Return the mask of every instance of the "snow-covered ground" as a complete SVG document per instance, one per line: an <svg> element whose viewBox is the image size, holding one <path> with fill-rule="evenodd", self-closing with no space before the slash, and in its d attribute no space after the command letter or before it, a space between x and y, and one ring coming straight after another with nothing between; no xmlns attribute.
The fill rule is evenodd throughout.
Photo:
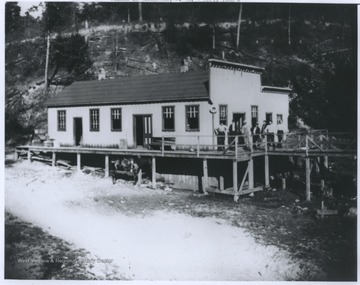
<svg viewBox="0 0 360 285"><path fill-rule="evenodd" d="M76 246L88 250L96 261L92 271L99 277L111 274L115 277L136 280L169 280L236 281L261 280L268 281L295 280L300 272L299 263L290 259L288 253L274 246L259 245L252 236L241 228L228 225L226 221L214 218L198 218L183 214L160 210L146 215L146 196L162 194L162 190L152 190L145 188L134 188L121 183L112 185L111 180L80 173L67 175L65 170L44 165L38 162L20 161L5 168L5 209L22 219L40 227L51 234L72 243ZM126 208L128 199L139 199L143 201L144 215L125 215L110 204L100 203L98 197L113 197L118 195L121 206Z"/></svg>

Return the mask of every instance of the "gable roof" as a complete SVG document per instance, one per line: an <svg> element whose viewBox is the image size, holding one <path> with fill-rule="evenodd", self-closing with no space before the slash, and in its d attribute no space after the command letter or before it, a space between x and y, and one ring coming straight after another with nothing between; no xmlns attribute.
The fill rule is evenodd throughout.
<svg viewBox="0 0 360 285"><path fill-rule="evenodd" d="M173 73L128 77L116 79L111 79L99 81L82 81L76 82L66 88L56 96L48 99L46 103L48 107L76 106L95 105L129 104L180 101L209 100L209 94L208 89L209 73L208 69L183 73Z"/></svg>

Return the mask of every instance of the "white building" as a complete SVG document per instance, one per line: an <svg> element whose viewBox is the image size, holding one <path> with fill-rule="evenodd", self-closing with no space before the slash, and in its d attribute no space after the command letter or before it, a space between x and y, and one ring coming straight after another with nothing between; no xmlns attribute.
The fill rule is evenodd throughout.
<svg viewBox="0 0 360 285"><path fill-rule="evenodd" d="M131 147L147 146L151 142L153 137L175 137L176 144L185 145L200 143L210 145L213 138L213 129L221 121L228 126L234 118L240 128L244 119L253 124L257 121L272 120L276 125L279 120L284 121L286 128L289 112L289 94L292 89L265 86L261 86L261 74L265 69L258 67L212 59L209 63L209 69L184 73L176 73L131 77L108 80L75 82L56 96L48 100L48 133L50 138L65 146L74 146L78 145L100 147L116 147L122 142ZM217 112L213 115L210 110L215 107Z"/></svg>

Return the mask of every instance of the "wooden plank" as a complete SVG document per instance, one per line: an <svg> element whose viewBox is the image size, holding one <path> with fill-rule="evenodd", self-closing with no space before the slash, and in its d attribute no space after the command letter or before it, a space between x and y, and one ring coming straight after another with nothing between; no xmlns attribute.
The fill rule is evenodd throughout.
<svg viewBox="0 0 360 285"><path fill-rule="evenodd" d="M237 192L237 198L242 195L244 195L263 190L263 187L261 186L251 189L247 189L240 191L242 192ZM229 195L234 195L234 191L233 188L227 188L221 191L218 189L212 189L208 191L212 193L217 193Z"/></svg>
<svg viewBox="0 0 360 285"><path fill-rule="evenodd" d="M310 157L306 157L305 159L306 161L306 200L309 201L311 200L311 180L310 178L311 172Z"/></svg>

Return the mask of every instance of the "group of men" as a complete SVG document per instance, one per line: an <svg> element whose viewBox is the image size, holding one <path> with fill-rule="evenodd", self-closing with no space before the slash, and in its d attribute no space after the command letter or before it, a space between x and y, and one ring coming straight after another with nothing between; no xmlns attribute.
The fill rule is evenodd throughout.
<svg viewBox="0 0 360 285"><path fill-rule="evenodd" d="M278 140L277 147L282 147L282 143L284 136L285 131L285 127L282 121L279 122L276 127L270 120L268 123L264 120L261 129L258 122L250 128L246 121L244 121L240 130L240 132L236 126L236 122L234 119L228 127L221 122L219 126L215 131L215 133L217 136L217 150L222 152L225 148L225 138L228 133L228 144L232 145L234 141L236 136L240 136L239 139L240 139L239 144L244 144L246 148L250 149L251 139L252 135L252 140L253 148L257 149L262 142L266 135L268 145L274 149L275 149L275 135L278 135Z"/></svg>

